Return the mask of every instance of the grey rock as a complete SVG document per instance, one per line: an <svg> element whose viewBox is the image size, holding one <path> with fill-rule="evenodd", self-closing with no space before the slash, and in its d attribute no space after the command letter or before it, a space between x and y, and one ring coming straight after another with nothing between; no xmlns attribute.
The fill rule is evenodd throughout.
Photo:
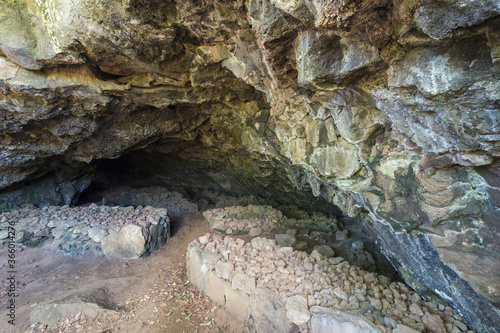
<svg viewBox="0 0 500 333"><path fill-rule="evenodd" d="M259 237L258 237L251 240L251 243L254 248L259 248L263 249L267 246L269 246L272 248L277 245L275 240Z"/></svg>
<svg viewBox="0 0 500 333"><path fill-rule="evenodd" d="M291 297L287 298L285 306L286 308L286 314L290 321L294 323L299 326L305 323L310 319L310 315L307 304L307 300L303 296L299 295L296 295Z"/></svg>
<svg viewBox="0 0 500 333"><path fill-rule="evenodd" d="M255 327L258 332L269 333L273 333L277 332L282 333L286 333L291 331L293 324L287 317L285 303L280 297L268 289L264 288L258 287L250 298L250 311L254 319Z"/></svg>
<svg viewBox="0 0 500 333"><path fill-rule="evenodd" d="M383 229L390 227L379 224L376 225L377 230L375 234L371 229L376 226L372 226L364 224L364 228L368 231L369 235L374 235L383 248L392 249L399 258L400 262L404 262L415 268L420 267L418 271L426 273L424 274L418 273L417 277L406 275L405 280L411 288L423 295L427 295L432 298L432 294L426 293L426 290L432 290L445 298L453 299L455 305L467 316L469 321L474 325L483 327L485 332L495 332L485 327L484 323L488 322L490 318L495 316L497 312L483 296L474 296L471 286L467 283L461 282L452 283L445 278L446 274L442 269L446 270L446 266L441 260L437 252L433 251L431 256L425 249L432 246L428 239L418 237L414 235L406 234L400 234L380 233ZM467 313L472 313L475 311L469 308L472 300L481 307L482 311L472 317L468 317ZM469 295L467 300L458 297L454 299L454 294L458 292L455 288L458 288L460 294L464 293ZM430 271L426 270L429 266L442 268ZM407 275L408 270L405 269L400 271ZM427 253L422 260L423 253ZM388 251L384 253L391 256Z"/></svg>
<svg viewBox="0 0 500 333"><path fill-rule="evenodd" d="M233 264L231 262L219 261L215 264L215 271L218 277L228 280L229 280L234 268Z"/></svg>
<svg viewBox="0 0 500 333"><path fill-rule="evenodd" d="M492 107L491 102L498 99L498 95L492 92L498 90L498 81L493 78L500 70L496 65L491 62L490 51L480 43L473 45L463 43L449 48L439 47L416 49L406 54L404 58L389 68L388 72L390 92L380 90L373 93L378 97L377 107L385 113L391 120L395 124L419 146L426 151L435 152L449 151L452 145L461 150L472 150L491 145L490 141L494 132L492 128L494 122L490 120L496 109ZM422 113L436 108L439 104L440 113L435 115L441 119L440 125L433 121L431 116ZM465 123L471 122L468 118L476 119L471 123L471 130L470 134L460 132ZM465 55L460 51L465 47L474 47L472 53ZM457 111L453 106L465 102L464 109ZM447 94L447 99L436 100L435 96ZM459 92L466 86L470 88L464 94ZM471 86L469 82L478 82ZM398 108L398 114L392 113ZM417 104L411 106L412 100ZM419 109L419 113L414 112Z"/></svg>
<svg viewBox="0 0 500 333"><path fill-rule="evenodd" d="M108 234L109 233L105 230L101 228L97 227L93 227L88 230L88 236L94 241L100 243L104 237L106 237Z"/></svg>
<svg viewBox="0 0 500 333"><path fill-rule="evenodd" d="M144 231L147 235L146 250L148 253L152 253L157 250L161 248L171 237L170 228L170 223L168 218L166 214L160 218L154 220L158 223L152 224L154 223L150 224L148 228Z"/></svg>
<svg viewBox="0 0 500 333"><path fill-rule="evenodd" d="M281 247L277 250L284 253L291 253L295 250L294 249L293 247L289 247L283 246L285 247Z"/></svg>
<svg viewBox="0 0 500 333"><path fill-rule="evenodd" d="M379 283L381 283L383 285L389 285L391 281L390 278L387 277L383 275L378 275L377 280L378 278Z"/></svg>
<svg viewBox="0 0 500 333"><path fill-rule="evenodd" d="M60 239L61 238L65 235L67 231L66 229L59 228L55 228L51 230L51 232L52 236L56 239Z"/></svg>
<svg viewBox="0 0 500 333"><path fill-rule="evenodd" d="M357 315L328 308L314 306L310 308L311 318L309 324L312 333L342 332L351 333L366 333L370 332L375 333L381 333L381 331L372 323L366 320L364 317Z"/></svg>
<svg viewBox="0 0 500 333"><path fill-rule="evenodd" d="M338 241L346 240L348 237L348 232L347 230L343 230L341 231L337 231L335 235L335 239Z"/></svg>
<svg viewBox="0 0 500 333"><path fill-rule="evenodd" d="M295 235L291 234L276 234L275 236L276 242L278 245L287 247L291 247L296 244L296 239Z"/></svg>
<svg viewBox="0 0 500 333"><path fill-rule="evenodd" d="M23 231L18 231L20 232L16 232L15 237L15 241L19 243L22 243L31 238L31 234L27 232Z"/></svg>
<svg viewBox="0 0 500 333"><path fill-rule="evenodd" d="M208 271L207 276L206 274L205 288L203 292L214 302L219 305L225 305L225 294L226 284L230 283L220 278L216 275L214 271Z"/></svg>
<svg viewBox="0 0 500 333"><path fill-rule="evenodd" d="M367 282L373 282L375 279L375 275L373 273L369 273L365 275L364 276L364 281Z"/></svg>
<svg viewBox="0 0 500 333"><path fill-rule="evenodd" d="M294 249L299 250L301 250L307 247L308 245L309 244L305 241L299 241L294 245Z"/></svg>
<svg viewBox="0 0 500 333"><path fill-rule="evenodd" d="M496 63L500 62L500 36L499 27L500 23L497 22L497 23L489 27L486 34L487 34L488 42L491 47L490 55L492 59L493 62Z"/></svg>
<svg viewBox="0 0 500 333"><path fill-rule="evenodd" d="M434 333L446 333L446 329L444 325L443 321L439 316L432 314L428 312L422 317L422 321L425 325L427 329Z"/></svg>
<svg viewBox="0 0 500 333"><path fill-rule="evenodd" d="M315 149L311 156L311 163L317 170L320 175L328 177L334 176L340 179L347 179L354 175L360 168L359 157L357 149L355 146L343 140L339 140L335 145L331 145L324 147L319 147Z"/></svg>
<svg viewBox="0 0 500 333"><path fill-rule="evenodd" d="M244 291L246 293L250 295L252 295L255 290L256 286L256 283L255 278L249 276L243 273L238 273L236 274L235 274L232 280L232 288L238 290Z"/></svg>
<svg viewBox="0 0 500 333"><path fill-rule="evenodd" d="M381 300L377 299L371 299L370 302L373 307L377 310L382 310L382 304Z"/></svg>
<svg viewBox="0 0 500 333"><path fill-rule="evenodd" d="M186 253L187 275L190 282L197 286L198 289L203 292L205 290L206 280L205 278L207 273L209 270L205 263L203 261L203 251L199 247L200 244L196 241L192 241L188 246L187 255Z"/></svg>
<svg viewBox="0 0 500 333"><path fill-rule="evenodd" d="M309 7L308 6L306 1L298 1L276 0L272 0L273 4L281 11L290 15L300 20L304 25L309 26L314 24L314 16Z"/></svg>
<svg viewBox="0 0 500 333"><path fill-rule="evenodd" d="M213 270L222 257L222 255L220 254L209 251L202 251L202 261L204 266L205 264L208 270Z"/></svg>
<svg viewBox="0 0 500 333"><path fill-rule="evenodd" d="M478 3L461 0L455 1L446 0L439 3L429 1L424 3L417 11L415 15L415 23L420 29L431 37L437 39L442 39L450 36L456 29L475 25L480 23L495 15L500 14L500 6L497 1L492 0L488 0Z"/></svg>
<svg viewBox="0 0 500 333"><path fill-rule="evenodd" d="M393 318L389 317L384 317L384 325L392 327L394 329L396 329L398 325L398 324Z"/></svg>
<svg viewBox="0 0 500 333"><path fill-rule="evenodd" d="M412 304L411 304L409 308L410 312L420 317L424 315L424 314L421 307L418 304L414 303Z"/></svg>
<svg viewBox="0 0 500 333"><path fill-rule="evenodd" d="M356 241L352 243L352 248L355 249L363 249L364 247L364 245L362 241Z"/></svg>
<svg viewBox="0 0 500 333"><path fill-rule="evenodd" d="M122 227L118 233L113 233L106 236L101 240L102 250L105 256L109 258L129 259L138 258L146 252L146 240L143 233L143 229L139 226L130 224Z"/></svg>
<svg viewBox="0 0 500 333"><path fill-rule="evenodd" d="M415 333L419 332L407 326L402 324L398 324L396 328L393 331L393 333Z"/></svg>
<svg viewBox="0 0 500 333"><path fill-rule="evenodd" d="M312 249L318 251L319 253L328 258L329 257L333 257L335 254L334 250L330 247L326 245L317 245Z"/></svg>
<svg viewBox="0 0 500 333"><path fill-rule="evenodd" d="M411 286L427 297L437 294L464 315L468 325L478 333L498 331L499 240L498 150L499 54L498 1L445 0L441 1L292 1L270 0L198 2L154 1L141 7L136 0L99 2L79 0L78 5L62 0L50 7L43 1L1 1L0 7L0 210L5 211L25 204L58 205L74 203L95 178L95 160L112 159L120 166L126 152L130 174L190 189L211 189L241 195L256 194L275 200L277 204L299 203L313 208L321 197L323 209L338 210L337 214L356 217ZM166 230L147 227L149 219L141 220L148 243L151 235L167 236ZM38 240L28 221L17 231L32 243ZM84 240L83 234L60 238L68 249ZM184 211L176 203L171 213ZM360 251L350 251L349 255L366 256ZM67 225L50 226L69 229L76 220ZM155 249L161 242L152 242Z"/></svg>
<svg viewBox="0 0 500 333"><path fill-rule="evenodd" d="M317 251L318 250L313 250L310 255L314 260L319 261L324 259L324 255Z"/></svg>
<svg viewBox="0 0 500 333"><path fill-rule="evenodd" d="M254 228L250 228L248 235L251 236L257 236L261 234L262 233L262 229L259 227L252 227Z"/></svg>
<svg viewBox="0 0 500 333"><path fill-rule="evenodd" d="M293 29L288 23L281 12L274 5L271 0L265 0L261 1L251 0L248 5L248 12L257 26L256 28L265 42L269 42L281 38Z"/></svg>
<svg viewBox="0 0 500 333"><path fill-rule="evenodd" d="M226 310L236 317L238 319L242 321L247 321L250 316L250 297L244 292L238 290L234 290L228 282L225 286L225 306Z"/></svg>
<svg viewBox="0 0 500 333"><path fill-rule="evenodd" d="M466 326L462 321L458 320L455 319L453 322L455 326L459 328L460 331L464 332L468 330L467 324Z"/></svg>
<svg viewBox="0 0 500 333"><path fill-rule="evenodd" d="M0 239L4 239L8 237L9 235L9 234L8 230L0 230Z"/></svg>
<svg viewBox="0 0 500 333"><path fill-rule="evenodd" d="M344 261L344 258L342 257L330 257L329 259L328 257L328 262L333 265L336 265Z"/></svg>
<svg viewBox="0 0 500 333"><path fill-rule="evenodd" d="M205 234L207 235L201 236L198 238L199 243L203 245L207 244L210 240L210 234Z"/></svg>
<svg viewBox="0 0 500 333"><path fill-rule="evenodd" d="M329 98L324 105L330 112L334 119L337 129L343 138L350 143L358 143L367 139L383 124L383 114L376 106L376 101L373 96L361 90L351 88L347 88L342 90L323 94Z"/></svg>
<svg viewBox="0 0 500 333"><path fill-rule="evenodd" d="M296 53L298 76L298 83L305 86L310 86L320 89L336 88L345 84L352 79L352 74L362 69L375 64L380 60L378 50L371 45L353 37L348 37L342 38L330 32L321 33L310 31L300 32L298 45Z"/></svg>

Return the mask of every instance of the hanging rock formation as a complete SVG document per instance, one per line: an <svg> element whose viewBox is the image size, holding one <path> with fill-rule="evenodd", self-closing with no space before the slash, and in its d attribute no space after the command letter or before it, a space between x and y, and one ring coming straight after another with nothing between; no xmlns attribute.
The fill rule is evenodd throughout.
<svg viewBox="0 0 500 333"><path fill-rule="evenodd" d="M499 157L500 125L500 22L498 1L425 1L211 0L130 0L118 2L99 0L5 0L0 2L0 164L1 210L21 201L40 204L71 203L90 184L97 160L123 157L117 168L187 188L219 189L234 194L257 194L280 201L307 201L313 194L350 216L364 215L364 227L415 290L428 297L438 297L456 307L476 331L494 333L500 324L500 161Z"/></svg>

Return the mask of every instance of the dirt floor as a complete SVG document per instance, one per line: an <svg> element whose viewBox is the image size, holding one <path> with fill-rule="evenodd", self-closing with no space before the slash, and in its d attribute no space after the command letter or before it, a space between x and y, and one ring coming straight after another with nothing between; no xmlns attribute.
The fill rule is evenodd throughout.
<svg viewBox="0 0 500 333"><path fill-rule="evenodd" d="M70 257L56 253L49 253L43 248L30 248L16 253L17 282L16 317L15 326L8 324L7 301L8 278L7 271L7 248L3 247L0 251L2 276L0 294L1 303L0 320L0 332L171 332L254 332L249 324L244 324L219 307L190 284L186 276L185 257L187 246L191 241L209 231L201 214L193 213L172 219L172 238L162 249L148 257L134 260L111 260L89 256ZM30 312L38 305L67 300L81 295L86 299L92 299L118 310L99 315L94 319L80 314L51 326L30 322Z"/></svg>

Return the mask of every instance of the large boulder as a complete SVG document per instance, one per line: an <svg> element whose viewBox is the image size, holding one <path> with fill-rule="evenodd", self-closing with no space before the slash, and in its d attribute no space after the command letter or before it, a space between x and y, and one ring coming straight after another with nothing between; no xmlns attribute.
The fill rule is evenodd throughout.
<svg viewBox="0 0 500 333"><path fill-rule="evenodd" d="M311 308L311 316L310 325L311 333L343 332L348 333L381 333L382 331L373 324L365 319L361 316L333 309L315 306Z"/></svg>
<svg viewBox="0 0 500 333"><path fill-rule="evenodd" d="M107 258L119 258L124 259L137 258L143 255L146 251L145 244L147 243L141 227L136 225L125 225L119 232L110 234L102 239L102 246L103 252Z"/></svg>

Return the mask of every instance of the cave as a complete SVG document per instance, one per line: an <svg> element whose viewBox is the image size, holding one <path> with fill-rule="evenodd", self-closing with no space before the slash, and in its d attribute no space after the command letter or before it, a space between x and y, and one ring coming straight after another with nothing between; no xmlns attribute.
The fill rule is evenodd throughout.
<svg viewBox="0 0 500 333"><path fill-rule="evenodd" d="M114 267L119 277L103 276L101 281L126 281L126 269L168 280L181 303L187 295L229 311L238 320L218 327L219 331L323 332L350 324L355 332L412 333L499 332L500 323L500 32L500 9L496 1L376 1L188 0L107 2L103 0L19 0L0 2L0 234L5 258L10 248L29 262L31 253L75 256L85 268L75 281L95 267ZM132 310L124 302L111 300L103 285L72 299L70 308L98 306L103 319ZM48 300L32 311L28 305L18 308L20 318L33 317L24 328L51 317L43 329L64 329L65 322L45 313ZM153 308L165 318L153 325L158 332L188 329L189 314L177 314L173 323L164 319L174 313ZM160 270L161 257L168 249L176 251L174 263L170 277ZM44 280L55 262L35 267ZM209 312L197 324L216 330ZM104 326L81 325L85 330L105 330ZM12 322L4 321L0 330L13 330ZM127 319L135 331L143 324ZM126 287L137 294L143 289Z"/></svg>

